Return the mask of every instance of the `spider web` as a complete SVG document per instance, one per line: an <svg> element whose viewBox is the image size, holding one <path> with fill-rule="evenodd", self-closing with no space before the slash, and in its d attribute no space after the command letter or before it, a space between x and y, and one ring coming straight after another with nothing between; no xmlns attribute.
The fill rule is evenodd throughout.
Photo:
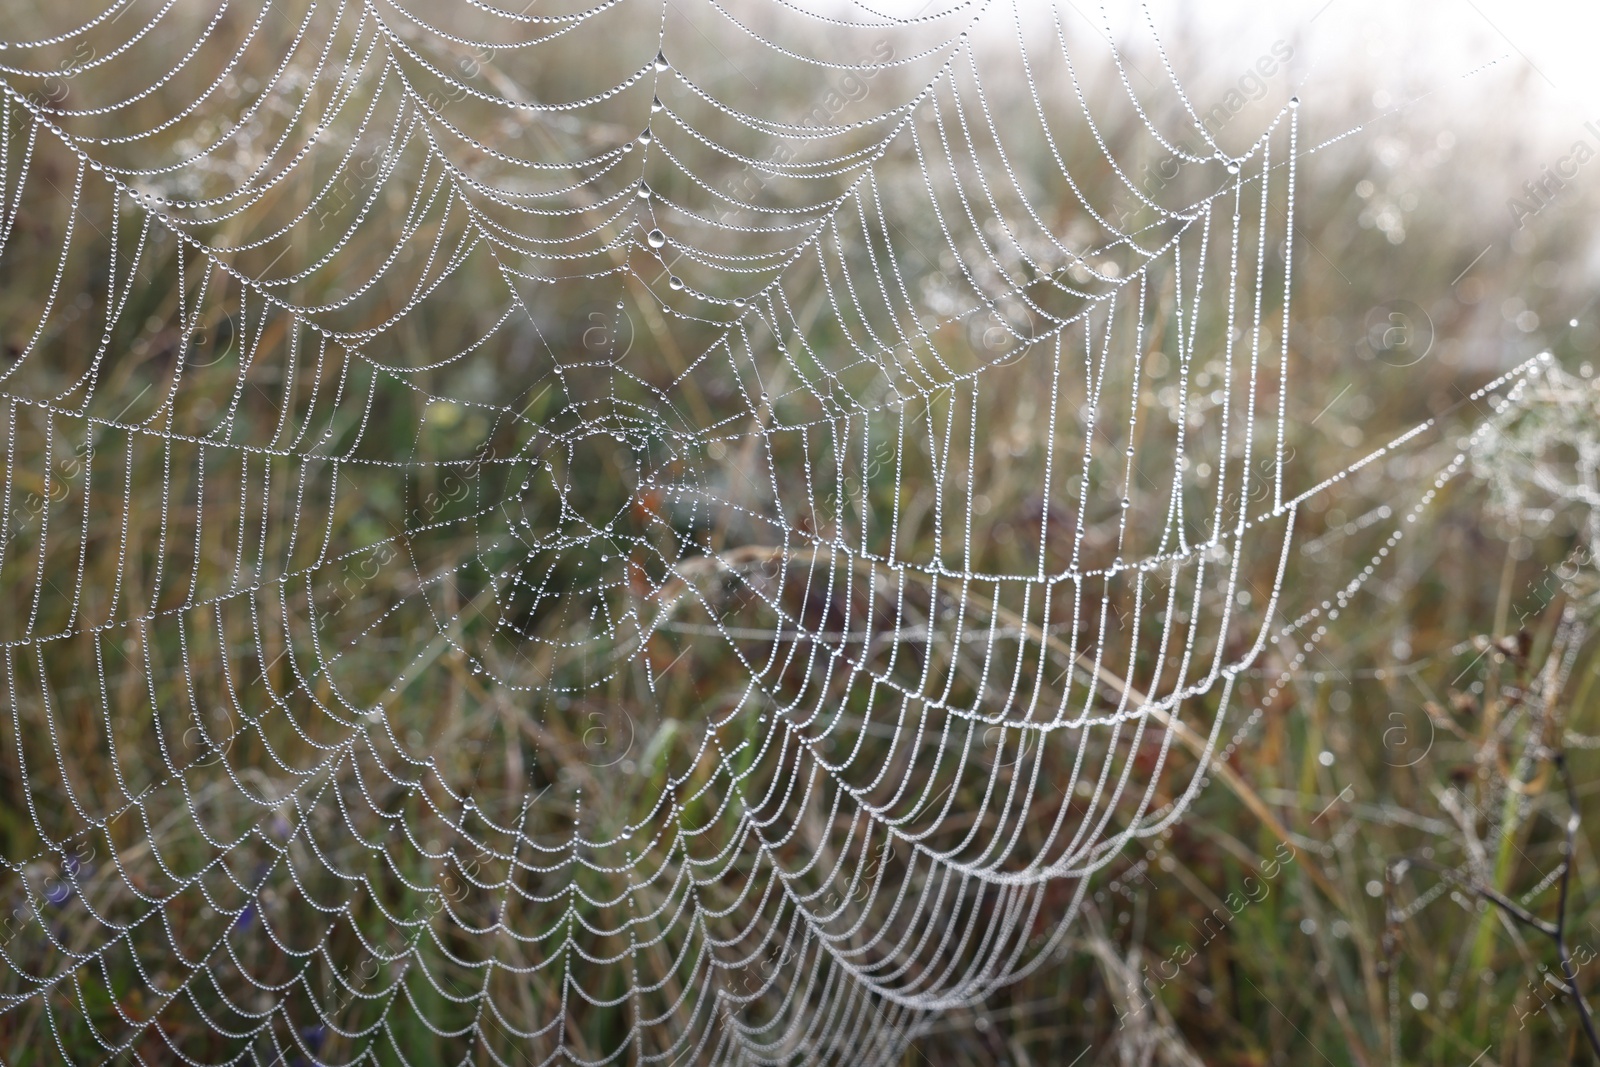
<svg viewBox="0 0 1600 1067"><path fill-rule="evenodd" d="M1362 464L1300 494L1285 485L1297 100L1240 150L1220 146L1165 63L1162 84L1137 87L1109 40L997 2L891 19L864 9L836 18L782 4L531 6L270 3L253 10L186 0L131 0L2 50L5 477L0 579L4 586L7 919L0 1012L68 1059L155 1062L893 1062L927 1022L1055 959L1095 873L1174 823L1261 710L1233 717L1237 677L1278 643L1289 676L1402 533L1322 605L1274 628L1298 503ZM1090 105L1083 55L1110 62L1117 90ZM1153 189L1140 160L1176 160L1183 180Z"/></svg>

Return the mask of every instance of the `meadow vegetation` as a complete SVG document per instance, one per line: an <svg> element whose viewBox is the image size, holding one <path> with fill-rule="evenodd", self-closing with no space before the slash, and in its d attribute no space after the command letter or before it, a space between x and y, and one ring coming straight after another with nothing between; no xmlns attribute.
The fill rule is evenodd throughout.
<svg viewBox="0 0 1600 1067"><path fill-rule="evenodd" d="M320 137L368 154L302 223L290 262L339 246L349 278L369 273L403 245L388 282L355 294L316 273L277 290L344 329L410 309L381 343L397 374L323 341L240 285L273 269L271 250L241 248L220 272L41 134L0 271L0 366L7 396L83 402L98 424L13 404L8 425L10 461L0 634L9 643L145 611L156 621L6 653L11 713L0 726L0 855L45 857L0 881L5 956L45 970L89 946L94 920L133 916L174 870L205 868L235 838L206 887L164 907L168 925L197 949L264 920L305 933L325 926L313 903L366 876L373 888L304 964L246 936L234 964L263 988L298 977L323 1010L298 1021L303 1047L337 1061L357 1045L325 1025L369 1026L411 953L469 952L455 926L515 925L475 884L494 880L493 861L446 853L462 825L517 824L532 841L627 834L674 775L692 776L672 817L718 841L730 818L693 774L709 720L731 746L758 724L733 720L753 657L770 654L772 618L739 590L775 581L779 546L735 504L759 508L757 436L716 438L687 461L661 451L674 420L703 427L740 402L740 382L684 370L715 330L664 311L640 280L519 287L523 312L469 359L432 365L493 331L504 311L505 263L459 237L441 200L401 227L384 209L407 201L379 176L396 166L356 111ZM1240 681L1226 758L1182 822L1101 872L1051 966L926 1026L905 1061L940 1064L1520 1065L1585 1060L1582 1010L1563 983L1557 939L1516 916L1557 922L1577 987L1592 990L1600 943L1600 636L1600 501L1593 202L1576 179L1537 211L1507 215L1531 154L1511 103L1500 118L1407 108L1299 161L1287 417L1293 486L1312 486L1422 421L1432 428L1311 498L1299 515L1279 626L1379 564L1299 660L1275 643ZM484 552L471 517L515 496L532 525L572 511L642 531L666 512L709 562L673 587L683 606L626 670L609 669L626 639L601 624L612 592L543 596L541 588L580 590L600 557ZM1022 568L1064 504L1041 496L1040 365L1023 360L985 379L996 429L973 443L975 568ZM0 1014L0 1049L16 1065L101 1052L86 1025L135 1027L178 972L133 975L167 935L151 928L90 982L65 984ZM1145 139L1126 108L1094 128L1063 122L1058 149L1127 230L1157 225L1124 193L1101 152L1137 159L1146 191L1178 205L1205 187ZM1293 41L1265 48L1274 70L1205 72L1199 42L1167 42L1220 139L1244 144L1284 106ZM621 399L641 413L539 466L523 463L531 425L558 430L575 417L561 398L612 387L589 363L624 348L650 384L681 382L678 411L653 411L648 388ZM430 1062L477 1010L414 980L378 1058ZM917 72L893 68L823 86L763 79L827 122L871 112ZM866 463L862 515L905 509L906 554L931 552L933 500L887 462ZM504 122L505 142L574 159L634 121L622 100L592 121ZM545 98L614 79L576 55L514 81L501 57L458 54L476 82ZM822 258L787 268L795 333L820 352L847 342L829 318ZM356 761L312 782L295 775L354 725L422 787L383 785ZM238 143L165 197L202 199L270 151L254 128L186 132ZM22 84L6 104L8 159L31 150L26 92L59 108L90 92L91 73ZM193 1007L176 1006L139 1054L162 1063L168 1040L218 1055L239 1050ZM579 1056L611 1049L631 1017L621 1005L566 1008L563 1038ZM81 808L108 810L156 785L176 758L188 782L63 851ZM898 264L933 319L961 309L959 288L934 253ZM970 366L1006 336L1005 308L943 328L938 343ZM532 1018L562 1015L561 989L500 970L494 995ZM489 574L535 572L509 613L538 650L492 626ZM1366 120L1358 101L1306 99L1307 144ZM1245 558L1241 627L1265 609L1278 555ZM1472 392L1545 349L1552 356L1504 408ZM672 478L710 483L730 507L696 518L673 513ZM337 798L368 791L392 817L347 834ZM915 155L900 151L877 166L882 198L922 180ZM309 700L351 699L338 722L272 709L296 688ZM611 896L615 878L551 858L551 880ZM289 851L298 877L250 904L242 888ZM143 264L106 333L112 255ZM1054 231L1090 246L1097 232L1061 195ZM668 582L666 544L636 559L638 590ZM789 195L754 167L727 167L724 186ZM939 248L934 219L898 218L906 247ZM1121 92L1103 62L1078 71L1090 101ZM287 217L310 197L314 167L267 205ZM549 683L537 699L486 680L513 668ZM410 300L445 261L455 269L450 299ZM288 443L316 461L231 452L240 441ZM251 236L226 219L202 230L209 243L247 246ZM154 93L122 121L158 121L175 90ZM622 468L664 484L644 501L620 488ZM238 798L242 788L283 802L272 820ZM384 461L340 485L337 457ZM696 194L665 172L656 193L688 203ZM687 262L683 282L712 292L715 272ZM567 908L565 898L514 918L531 927ZM1018 79L985 86L997 101L1026 99ZM1042 176L1055 164L1042 146L1016 168ZM1195 754L1174 745L1168 774L1186 779ZM656 950L670 1003L678 980L664 943ZM241 41L252 20L230 14L219 39ZM703 638L718 621L747 636L726 645ZM592 995L617 998L627 973L617 968ZM471 782L476 815L440 786ZM579 917L604 927L625 909L607 904ZM1209 696L1184 709L1191 725L1216 713ZM508 944L504 959L534 967L536 949ZM736 96L741 75L730 68L708 85ZM342 91L334 77L305 87L320 102ZM600 957L629 949L613 936L587 944ZM955 401L934 398L925 417L943 424ZM467 123L478 101L438 101ZM840 247L858 265L882 249ZM0 995L26 988L7 967Z"/></svg>

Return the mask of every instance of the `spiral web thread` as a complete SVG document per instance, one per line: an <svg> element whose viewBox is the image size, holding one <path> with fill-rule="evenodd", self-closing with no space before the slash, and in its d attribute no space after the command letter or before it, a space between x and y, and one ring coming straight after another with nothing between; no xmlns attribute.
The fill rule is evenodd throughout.
<svg viewBox="0 0 1600 1067"><path fill-rule="evenodd" d="M58 4L59 27L1 50L0 267L5 273L4 695L6 918L0 1008L13 1041L79 1062L893 1062L927 1022L1057 958L1092 877L1171 825L1280 689L1261 689L1225 733L1242 676L1275 646L1288 678L1402 535L1401 524L1337 594L1291 621L1279 604L1297 504L1388 449L1299 494L1285 462L1296 101L1242 150L1224 151L1170 68L1143 82L1100 33L994 2L892 19L861 8L836 18L777 4L607 2L585 9L328 1L234 9L193 0L129 0L92 17ZM1116 76L1091 106L1079 54L1110 60ZM1135 165L1154 154L1174 160L1184 181L1156 190ZM1105 188L1137 206L1113 215Z"/></svg>

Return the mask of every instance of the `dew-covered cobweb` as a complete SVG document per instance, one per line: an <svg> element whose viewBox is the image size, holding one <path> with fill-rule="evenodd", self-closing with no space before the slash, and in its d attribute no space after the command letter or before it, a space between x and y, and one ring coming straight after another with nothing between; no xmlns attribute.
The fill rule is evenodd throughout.
<svg viewBox="0 0 1600 1067"><path fill-rule="evenodd" d="M1165 60L1130 78L1103 15L968 2L894 19L858 5L829 15L770 0L566 3L127 0L96 14L69 0L9 24L0 62L0 244L4 482L0 532L5 890L0 1033L80 1062L895 1062L929 1022L1057 959L1095 875L1172 826L1279 689L1242 701L1237 680L1272 648L1295 671L1431 496L1364 517L1394 529L1375 556L1322 567L1306 604L1281 604L1299 503L1368 460L1321 480L1301 476L1289 449L1294 199L1301 109L1288 95L1257 129L1216 137Z"/></svg>

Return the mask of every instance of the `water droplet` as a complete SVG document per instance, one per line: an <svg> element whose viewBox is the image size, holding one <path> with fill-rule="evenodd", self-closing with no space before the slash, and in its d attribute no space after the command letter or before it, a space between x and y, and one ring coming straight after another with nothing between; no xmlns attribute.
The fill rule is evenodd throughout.
<svg viewBox="0 0 1600 1067"><path fill-rule="evenodd" d="M647 243L652 248L662 248L666 242L666 236L660 229L652 229L647 236Z"/></svg>
<svg viewBox="0 0 1600 1067"><path fill-rule="evenodd" d="M670 68L670 64L666 58L663 52L659 51L654 63L654 67L657 72L664 72Z"/></svg>
<svg viewBox="0 0 1600 1067"><path fill-rule="evenodd" d="M652 142L653 138L651 131L647 128L639 134L638 139L639 143L647 146Z"/></svg>
<svg viewBox="0 0 1600 1067"><path fill-rule="evenodd" d="M684 284L682 280L676 276L671 276L669 280L669 287L673 290L680 290L684 288Z"/></svg>
<svg viewBox="0 0 1600 1067"><path fill-rule="evenodd" d="M634 146L632 142L627 142L622 145L622 150L624 153L628 153L632 151Z"/></svg>
<svg viewBox="0 0 1600 1067"><path fill-rule="evenodd" d="M1572 318L1574 319L1569 320L1569 327L1576 328L1579 324L1579 320L1576 318Z"/></svg>
<svg viewBox="0 0 1600 1067"><path fill-rule="evenodd" d="M746 304L745 298L736 298L733 302L736 308L743 308Z"/></svg>
<svg viewBox="0 0 1600 1067"><path fill-rule="evenodd" d="M652 112L658 112L663 111L664 107L657 94L652 100L651 109Z"/></svg>
<svg viewBox="0 0 1600 1067"><path fill-rule="evenodd" d="M641 199L648 199L651 195L651 190L647 183L641 182L637 191L637 196Z"/></svg>
<svg viewBox="0 0 1600 1067"><path fill-rule="evenodd" d="M1238 163L1231 162L1227 165L1226 169L1229 174L1238 174L1240 171L1240 167Z"/></svg>
<svg viewBox="0 0 1600 1067"><path fill-rule="evenodd" d="M1291 108L1298 108L1300 104L1300 101L1297 95L1289 97L1288 106Z"/></svg>

